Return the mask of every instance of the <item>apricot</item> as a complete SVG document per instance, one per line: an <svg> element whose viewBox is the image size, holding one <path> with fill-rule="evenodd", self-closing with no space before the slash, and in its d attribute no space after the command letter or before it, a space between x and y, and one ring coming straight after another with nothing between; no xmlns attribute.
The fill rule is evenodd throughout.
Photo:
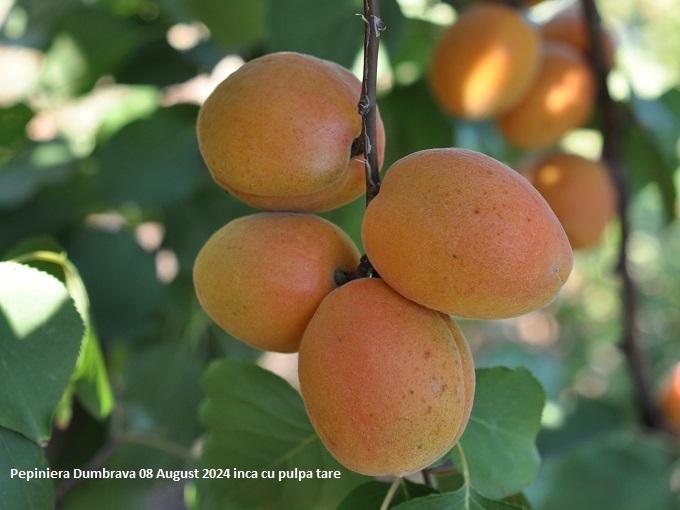
<svg viewBox="0 0 680 510"><path fill-rule="evenodd" d="M598 244L608 223L616 214L616 193L607 169L603 164L573 154L557 153L543 157L525 168L522 172L542 195L553 210L564 228L573 249L586 249Z"/></svg>
<svg viewBox="0 0 680 510"><path fill-rule="evenodd" d="M298 53L283 52L266 55L248 62L218 85L202 106L197 123L199 147L214 180L224 189L250 206L268 210L297 211L320 211L336 208L357 198L364 190L363 157L351 157L352 143L361 133L361 119L357 109L361 88L359 80L348 70L334 63ZM382 162L384 147L384 132L382 122L378 116L377 157Z"/></svg>
<svg viewBox="0 0 680 510"><path fill-rule="evenodd" d="M402 475L420 470L434 462L456 444L467 424L474 393L474 365L462 333L448 317L407 300L378 279L354 280L332 292L323 300L304 334L299 353L299 372L301 391L309 417L320 438L334 457L349 469L367 475Z"/></svg>
<svg viewBox="0 0 680 510"><path fill-rule="evenodd" d="M593 110L595 90L595 81L590 66L581 54L568 46L561 44L544 44L542 63L538 77L523 99L509 111L499 117L498 125L504 136L515 146L526 149L533 149L549 146L555 143L568 131L578 127L588 119Z"/></svg>
<svg viewBox="0 0 680 510"><path fill-rule="evenodd" d="M680 363L677 363L673 368L669 378L661 389L660 394L660 405L661 411L668 425L675 434L680 435Z"/></svg>
<svg viewBox="0 0 680 510"><path fill-rule="evenodd" d="M586 56L590 50L590 38L586 21L580 3L576 2L558 12L539 27L540 33L544 41L555 43L560 43L568 45ZM614 39L609 31L605 29L602 33L602 42L606 60L610 68L614 62L615 44Z"/></svg>
<svg viewBox="0 0 680 510"><path fill-rule="evenodd" d="M546 202L526 179L505 165L481 153L459 149L433 149L414 153L396 162L386 174L380 193L367 207L362 228L362 238L367 255L382 278L400 294L424 306L452 315L481 319L496 319L519 315L544 306L552 300L570 273L572 266L572 252L564 230Z"/></svg>
<svg viewBox="0 0 680 510"><path fill-rule="evenodd" d="M195 261L193 276L196 293L201 306L216 323L231 335L256 348L281 352L296 352L304 330L322 299L336 287L334 276L336 270L352 270L358 265L359 254L355 245L343 231L331 223L317 216L291 213L260 213L231 221L215 233L201 249Z"/></svg>
<svg viewBox="0 0 680 510"><path fill-rule="evenodd" d="M489 4L474 7L464 12L460 17L443 35L436 48L430 72L431 87L437 100L448 113L454 116L470 119L480 119L494 116L512 107L529 89L538 69L540 58L538 33L514 10L506 6Z"/></svg>

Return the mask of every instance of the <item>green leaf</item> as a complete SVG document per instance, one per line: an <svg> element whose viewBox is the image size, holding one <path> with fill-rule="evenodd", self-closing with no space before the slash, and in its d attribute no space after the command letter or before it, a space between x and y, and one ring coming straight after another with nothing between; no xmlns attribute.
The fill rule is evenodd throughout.
<svg viewBox="0 0 680 510"><path fill-rule="evenodd" d="M32 198L41 188L47 184L63 181L75 171L76 165L72 155L66 145L61 141L54 141L45 143L30 143L14 154L12 158L0 168L0 210L5 209L15 208Z"/></svg>
<svg viewBox="0 0 680 510"><path fill-rule="evenodd" d="M379 508L385 497L390 487L390 483L375 481L371 481L354 488L342 501L336 510L357 510ZM403 478L390 504L390 508L404 502L412 499L429 495L437 492L436 490L424 485L411 482Z"/></svg>
<svg viewBox="0 0 680 510"><path fill-rule="evenodd" d="M473 490L468 490L464 487L457 491L443 494L432 495L420 498L414 499L396 506L394 510L524 510L524 507L499 501L494 501L486 498L480 495Z"/></svg>
<svg viewBox="0 0 680 510"><path fill-rule="evenodd" d="M2 162L5 151L10 151L18 143L20 143L26 139L26 126L34 114L29 107L23 104L18 104L8 108L0 108L0 162Z"/></svg>
<svg viewBox="0 0 680 510"><path fill-rule="evenodd" d="M59 418L62 425L66 425L70 417L71 399L74 393L88 412L100 420L109 415L114 405L114 400L106 368L92 320L88 294L78 270L65 254L63 248L50 238L34 238L25 241L11 250L10 257L36 268L45 271L54 276L64 283L85 325L85 330L82 340L80 354L72 377L70 386L60 404Z"/></svg>
<svg viewBox="0 0 680 510"><path fill-rule="evenodd" d="M536 486L530 495L538 508L553 510L600 510L605 509L628 510L671 510L677 508L677 501L669 488L673 469L671 457L658 442L650 439L634 438L627 434L617 433L585 443L547 461Z"/></svg>
<svg viewBox="0 0 680 510"><path fill-rule="evenodd" d="M184 0L184 5L189 13L204 23L210 30L212 37L218 45L225 49L229 50L237 46L245 46L260 41L265 33L265 13L267 6L267 0L250 0L246 2L239 0ZM274 4L287 3L289 2L272 2Z"/></svg>
<svg viewBox="0 0 680 510"><path fill-rule="evenodd" d="M181 105L159 110L153 116L129 124L100 147L98 154L101 163L100 172L97 176L97 187L102 196L106 196L116 203L123 204L131 202L143 207L158 208L171 205L187 197L195 190L200 178L207 178L208 174L201 161L196 142L195 125L197 110L194 106Z"/></svg>
<svg viewBox="0 0 680 510"><path fill-rule="evenodd" d="M337 62L347 67L351 67L362 45L363 37L363 20L358 16L363 10L361 0L320 0L312 2L304 0L271 1L267 18L269 37L269 50L274 51L295 51L309 54Z"/></svg>
<svg viewBox="0 0 680 510"><path fill-rule="evenodd" d="M363 11L362 0L319 0L312 2L305 0L270 1L267 19L269 38L269 51L295 51L309 54L337 62L347 67L351 67L363 45L364 24L360 15ZM391 49L397 49L402 40L404 20L400 8L395 0L381 1L381 16L386 26L383 38Z"/></svg>
<svg viewBox="0 0 680 510"><path fill-rule="evenodd" d="M13 431L0 427L0 475L0 498L3 508L12 509L43 510L53 507L53 485L49 479L35 479L28 482L17 477L11 478L11 469L23 470L46 469L47 463L40 447Z"/></svg>
<svg viewBox="0 0 680 510"><path fill-rule="evenodd" d="M98 330L103 337L125 336L140 332L146 325L152 312L161 300L163 288L157 277L153 255L141 249L128 231L112 232L90 229L83 229L70 246L69 253L83 278L91 301L92 311Z"/></svg>
<svg viewBox="0 0 680 510"><path fill-rule="evenodd" d="M273 470L277 477L280 470L337 470L341 472L341 479L325 480L314 478L301 481L287 479L281 482L260 479L254 480L236 479L206 481L198 487L202 509L270 509L285 510L334 508L347 491L367 479L343 469L323 447L307 418L302 400L297 392L278 376L246 362L224 359L209 366L202 379L206 397L199 414L208 431L204 446L202 465L208 467L248 470Z"/></svg>
<svg viewBox="0 0 680 510"><path fill-rule="evenodd" d="M674 174L680 162L678 158L676 145L680 136L680 119L673 109L678 95L671 92L656 100L643 100L636 97L632 98L628 114L631 118L625 131L623 149L625 162L632 175L633 185L638 189L651 182L655 184L662 200L665 221L672 222L676 215L677 193L674 182Z"/></svg>
<svg viewBox="0 0 680 510"><path fill-rule="evenodd" d="M42 86L47 93L57 98L62 98L80 94L89 90L100 76L107 74L115 74L119 67L125 62L129 55L141 45L149 35L141 26L123 18L112 16L105 10L95 5L88 5L71 10L68 15L62 17L57 28L58 32L47 54L42 79Z"/></svg>
<svg viewBox="0 0 680 510"><path fill-rule="evenodd" d="M447 147L452 145L453 135L450 122L434 102L431 94L424 80L420 80L410 85L394 88L389 95L379 101L380 112L385 124L386 130L389 134L389 141L386 147L386 166L397 160L411 153L433 147Z"/></svg>
<svg viewBox="0 0 680 510"><path fill-rule="evenodd" d="M2 262L0 268L0 361L0 425L19 432L38 443L50 437L52 415L69 381L75 367L84 331L84 325L64 285L52 276L30 267L12 262Z"/></svg>
<svg viewBox="0 0 680 510"><path fill-rule="evenodd" d="M525 368L511 369L498 367L487 369L478 369L474 403L470 420L460 443L465 452L469 467L472 487L484 496L496 499L501 499L518 492L532 482L538 471L540 461L535 441L540 426L545 397L539 382Z"/></svg>

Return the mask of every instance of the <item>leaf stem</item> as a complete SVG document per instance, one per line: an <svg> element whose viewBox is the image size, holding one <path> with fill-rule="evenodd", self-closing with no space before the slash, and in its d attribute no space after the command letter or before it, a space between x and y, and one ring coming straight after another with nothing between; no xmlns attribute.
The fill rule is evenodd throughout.
<svg viewBox="0 0 680 510"><path fill-rule="evenodd" d="M463 475L465 491L465 508L469 508L470 490L470 477L469 468L464 451L460 443L457 443L454 449L455 454L460 464L462 475Z"/></svg>
<svg viewBox="0 0 680 510"><path fill-rule="evenodd" d="M623 330L619 346L626 359L634 387L638 412L643 426L649 429L665 430L663 419L656 404L647 374L645 354L640 344L638 321L638 291L629 271L629 265L627 256L629 236L631 229L629 215L629 193L628 178L622 157L621 146L621 112L609 93L607 81L608 67L603 43L601 18L594 0L581 0L581 4L586 21L590 43L590 58L592 67L596 77L598 100L602 117L603 152L602 157L605 162L617 192L617 203L621 234L617 270L621 280L621 295Z"/></svg>
<svg viewBox="0 0 680 510"><path fill-rule="evenodd" d="M402 477L396 477L390 486L386 495L380 507L380 510L388 510L391 503L402 480Z"/></svg>

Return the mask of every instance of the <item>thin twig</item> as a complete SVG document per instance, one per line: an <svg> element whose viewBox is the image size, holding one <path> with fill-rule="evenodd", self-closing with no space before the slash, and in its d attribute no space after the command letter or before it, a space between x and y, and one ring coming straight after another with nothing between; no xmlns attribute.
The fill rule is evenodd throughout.
<svg viewBox="0 0 680 510"><path fill-rule="evenodd" d="M638 292L629 271L627 253L630 230L629 209L629 190L626 172L621 150L621 111L610 95L607 84L608 66L603 44L601 19L594 0L580 0L587 24L590 41L590 59L596 77L597 89L597 97L602 119L603 148L602 157L607 165L618 196L617 206L621 232L617 270L622 282L621 293L623 331L619 346L626 358L635 392L638 411L642 424L649 429L664 429L663 420L654 399L647 375L645 356L640 344L637 320L638 310Z"/></svg>
<svg viewBox="0 0 680 510"><path fill-rule="evenodd" d="M380 34L384 31L385 26L379 15L379 0L363 0L364 10L363 17L365 25L364 36L364 59L362 87L362 92L358 106L358 111L362 118L362 128L359 146L363 150L366 178L366 201L367 205L378 193L380 188L380 179L378 159L377 138L377 70Z"/></svg>

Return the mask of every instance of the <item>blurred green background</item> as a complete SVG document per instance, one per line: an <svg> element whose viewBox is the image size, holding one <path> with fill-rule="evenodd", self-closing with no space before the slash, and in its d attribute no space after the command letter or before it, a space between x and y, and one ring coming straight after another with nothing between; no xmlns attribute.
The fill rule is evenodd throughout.
<svg viewBox="0 0 680 510"><path fill-rule="evenodd" d="M52 467L78 467L86 464L113 434L125 434L106 462L107 468L180 467L194 463L203 431L196 414L203 398L198 378L209 361L222 356L253 360L295 382L295 356L257 353L230 338L211 323L194 298L190 268L204 240L227 221L251 211L213 184L198 152L194 131L198 106L214 86L249 59L270 51L295 50L334 60L361 74L362 29L360 0L0 0L0 253L17 253L16 245L32 238L28 246L62 246L81 274L91 301L94 323L108 368L116 404L110 417L99 422L77 404L68 427L56 431L46 450ZM669 446L637 434L628 375L616 344L620 331L617 279L613 276L618 237L614 224L599 249L577 255L575 270L558 300L548 308L509 321L462 323L479 365L528 366L549 393L539 445L545 463L528 496L537 510L581 509L656 510L668 508L668 488L680 489L680 468L668 465ZM670 367L680 359L680 226L672 220L678 213L680 113L680 0L603 0L598 3L618 43L617 66L610 78L611 90L627 109L625 153L633 184L631 258L633 275L641 290L640 325L654 383L659 385ZM454 145L480 150L513 165L526 155L507 146L491 122L471 123L447 119L433 102L425 79L430 52L439 33L457 17L450 4L433 0L382 0L382 15L388 27L380 53L379 104L387 132L387 164L415 150ZM195 500L195 487L159 481L87 481L59 498L66 509L181 508ZM591 125L564 138L564 148L598 158L602 137ZM341 226L359 243L362 200L324 215ZM544 19L565 2L551 0L528 13L536 21Z"/></svg>

